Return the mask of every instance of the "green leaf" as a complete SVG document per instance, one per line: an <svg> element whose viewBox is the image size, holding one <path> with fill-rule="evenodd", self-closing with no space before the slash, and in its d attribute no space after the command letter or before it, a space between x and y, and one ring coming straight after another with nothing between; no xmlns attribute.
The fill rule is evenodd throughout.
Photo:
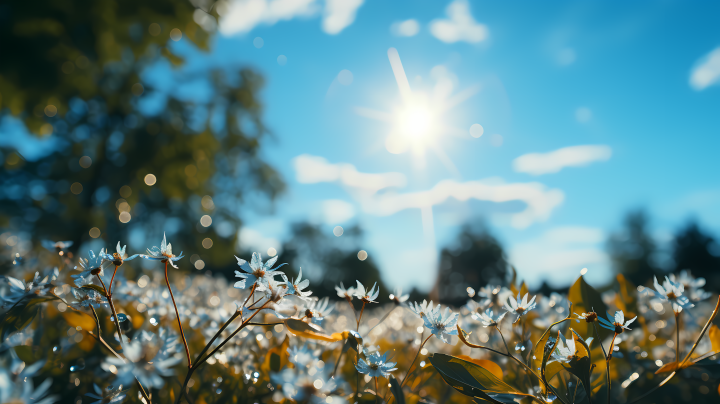
<svg viewBox="0 0 720 404"><path fill-rule="evenodd" d="M25 298L1 316L0 321L0 339L4 341L9 335L22 330L32 323L39 311L39 304L49 301L57 299L55 296L34 296L29 298Z"/></svg>
<svg viewBox="0 0 720 404"><path fill-rule="evenodd" d="M568 294L568 298L573 304L573 308L576 313L595 311L600 316L604 316L607 312L607 307L601 298L601 294L586 282L581 275L576 282L570 287ZM587 323L582 321L574 326L584 335L593 335L593 330L592 323ZM599 331L605 333L604 328Z"/></svg>
<svg viewBox="0 0 720 404"><path fill-rule="evenodd" d="M431 363L445 381L448 384L463 394L479 399L485 400L494 403L515 403L515 399L519 396L525 396L527 395L518 391L498 378L489 371L478 365L468 361L453 356L436 353L429 357Z"/></svg>
<svg viewBox="0 0 720 404"><path fill-rule="evenodd" d="M397 404L405 404L405 397L403 392L402 389L394 376L390 376L390 390L394 397Z"/></svg>

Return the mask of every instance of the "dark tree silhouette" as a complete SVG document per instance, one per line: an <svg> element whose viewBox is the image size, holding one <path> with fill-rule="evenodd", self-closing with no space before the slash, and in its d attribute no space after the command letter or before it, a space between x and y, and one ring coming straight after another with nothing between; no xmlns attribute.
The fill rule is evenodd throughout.
<svg viewBox="0 0 720 404"><path fill-rule="evenodd" d="M508 266L503 249L499 242L487 229L484 225L464 226L453 247L447 247L442 250L440 256L440 266L433 295L443 303L458 306L466 303L468 298L467 287L471 287L476 290L488 284L504 284L508 273Z"/></svg>
<svg viewBox="0 0 720 404"><path fill-rule="evenodd" d="M643 210L636 210L627 214L624 220L622 229L609 237L607 248L615 271L624 275L635 284L642 284L646 282L653 276L658 274L659 270L653 259L657 251L656 243L648 232L649 217Z"/></svg>
<svg viewBox="0 0 720 404"><path fill-rule="evenodd" d="M341 237L335 237L329 229L325 230L317 225L303 222L292 225L291 236L283 246L279 262L284 262L289 264L284 271L290 276L296 276L301 267L303 271L303 278L309 278L315 295L319 297L329 296L334 299L338 299L334 286L342 282L346 287L355 286L357 279L367 287L371 287L376 281L380 289L379 302L387 302L391 291L386 287L381 278L379 269L374 262L370 253L366 259L361 261L358 257L358 253L362 248L362 230L357 226L346 228Z"/></svg>
<svg viewBox="0 0 720 404"><path fill-rule="evenodd" d="M716 292L720 290L720 259L718 245L715 239L703 231L695 220L689 222L686 226L677 232L673 242L673 256L675 263L676 270L681 270L688 269L695 277L704 277L707 282L705 290Z"/></svg>

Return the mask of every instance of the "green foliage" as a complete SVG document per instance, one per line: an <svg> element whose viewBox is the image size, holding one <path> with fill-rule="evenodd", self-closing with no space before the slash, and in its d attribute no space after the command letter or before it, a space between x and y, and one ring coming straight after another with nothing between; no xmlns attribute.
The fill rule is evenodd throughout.
<svg viewBox="0 0 720 404"><path fill-rule="evenodd" d="M41 307L41 304L56 299L54 296L34 296L24 298L18 302L7 311L3 313L0 319L0 340L4 340L11 334L22 330L29 326L38 314Z"/></svg>
<svg viewBox="0 0 720 404"><path fill-rule="evenodd" d="M499 379L489 371L482 367L474 363L459 358L444 354L434 353L429 359L433 366L447 383L455 389L464 394L475 398L488 401L494 403L512 403L519 396L525 395Z"/></svg>
<svg viewBox="0 0 720 404"><path fill-rule="evenodd" d="M198 69L191 74L183 72L180 49L194 46L207 49L211 35L194 23L195 6L187 0L164 0L148 3L136 1L42 1L38 3L16 2L3 6L11 22L0 24L0 37L6 62L0 65L0 120L14 115L51 148L45 153L29 158L12 149L1 150L6 157L0 175L0 226L79 243L98 236L113 246L119 239L137 248L151 242L141 236L161 239L163 227L188 249L204 252L198 255L207 265L221 267L235 264L232 255L218 252L236 250L241 205L247 203L245 196L252 193L259 204L275 197L285 186L276 171L260 158L260 148L267 133L261 118L262 108L257 98L264 80L252 70ZM190 81L209 89L209 98L186 99L142 79L150 67L167 70L165 76L177 87ZM206 227L199 222L204 214L212 217L213 226ZM151 113L147 106L154 104L157 111ZM181 35L185 44L174 43ZM150 173L155 182L145 180ZM97 228L96 234L88 233L91 228ZM203 3L209 10L213 3Z"/></svg>

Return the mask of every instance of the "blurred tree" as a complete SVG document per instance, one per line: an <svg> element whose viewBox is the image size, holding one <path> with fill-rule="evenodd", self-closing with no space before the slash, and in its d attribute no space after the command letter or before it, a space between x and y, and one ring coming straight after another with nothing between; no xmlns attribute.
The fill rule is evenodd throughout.
<svg viewBox="0 0 720 404"><path fill-rule="evenodd" d="M720 255L719 257L720 247L713 237L704 233L696 221L690 221L685 227L678 231L674 238L673 245L673 256L675 263L676 271L687 269L691 271L692 275L698 277L704 277L707 282L706 290L715 292L720 291Z"/></svg>
<svg viewBox="0 0 720 404"><path fill-rule="evenodd" d="M644 210L636 210L627 214L624 220L623 229L619 232L611 235L607 243L607 248L616 272L622 274L636 285L644 284L653 276L658 274L658 267L654 260L657 249L655 242L648 232L649 217Z"/></svg>
<svg viewBox="0 0 720 404"><path fill-rule="evenodd" d="M442 250L440 256L440 266L433 296L445 304L459 306L465 304L468 299L467 287L471 287L476 290L489 284L505 284L508 272L508 264L506 260L504 251L498 240L492 235L483 224L469 226L465 226L458 236L454 247L447 247Z"/></svg>
<svg viewBox="0 0 720 404"><path fill-rule="evenodd" d="M278 174L259 157L260 146L267 133L261 119L261 106L257 98L264 80L248 69L193 71L178 80L203 84L210 96L184 97L162 91L154 83L141 80L148 68L165 69L164 79L172 80L183 63L179 49L197 47L205 50L216 23L213 1L164 0L152 1L45 1L35 2L11 2L0 4L0 41L3 45L3 61L0 65L0 121L21 122L36 135L16 144L6 141L0 149L0 227L33 237L81 241L98 237L111 247L119 240L129 244L132 251L159 243L165 230L176 251L203 251L195 259L211 265L229 265L234 259L228 251L235 249L241 202L248 203L246 196L273 198L284 186ZM31 158L19 150L35 150L41 143L50 151Z"/></svg>
<svg viewBox="0 0 720 404"><path fill-rule="evenodd" d="M357 279L367 287L371 287L375 282L380 288L380 294L378 298L379 302L387 302L392 291L387 288L381 279L380 271L369 254L365 260L359 260L358 254L362 240L362 230L356 226L345 228L342 237L336 237L325 231L319 226L304 222L297 223L292 226L290 239L282 246L282 251L279 262L289 263L283 270L290 277L297 277L298 269L303 268L303 278L311 279L311 288L316 296L320 297L329 296L334 299L339 299L334 287L342 281L345 287L355 286Z"/></svg>

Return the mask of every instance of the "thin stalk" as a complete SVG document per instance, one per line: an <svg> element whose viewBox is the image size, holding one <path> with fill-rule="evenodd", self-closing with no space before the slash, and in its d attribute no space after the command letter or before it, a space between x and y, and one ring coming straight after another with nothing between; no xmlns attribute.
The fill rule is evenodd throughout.
<svg viewBox="0 0 720 404"><path fill-rule="evenodd" d="M495 327L496 329L501 336L503 342L505 346L507 351L507 355L511 355L511 353L502 333L499 328L498 324L496 322Z"/></svg>
<svg viewBox="0 0 720 404"><path fill-rule="evenodd" d="M228 321L226 321L206 345L203 349L196 357L196 362L199 360L217 338L243 311L238 312L236 311L230 318ZM189 369L184 382L181 388L178 398L176 402L179 403L183 395L186 394L185 387L189 381L197 367L197 363L195 367Z"/></svg>
<svg viewBox="0 0 720 404"><path fill-rule="evenodd" d="M256 315L263 309L264 309L267 304L267 302L259 308L246 320L228 337L216 347L213 351L208 354L196 364L196 368L200 366L200 365L204 363L220 349L236 335L240 331L247 326L252 319Z"/></svg>
<svg viewBox="0 0 720 404"><path fill-rule="evenodd" d="M98 335L96 336L90 331L87 332L94 337L107 349L115 356L120 359L124 362L127 362L127 360L121 356L111 347L105 342L101 336L100 320L92 304L90 307L96 322L96 325L98 329ZM136 382L138 386L140 392L147 404L151 404L151 400L137 377L136 378ZM79 311L83 314L84 312Z"/></svg>
<svg viewBox="0 0 720 404"><path fill-rule="evenodd" d="M395 306L383 316L379 322L368 331L368 334L375 328L385 321L389 316L398 306Z"/></svg>
<svg viewBox="0 0 720 404"><path fill-rule="evenodd" d="M597 329L595 322L593 322L593 327L597 338L602 350L604 357L606 358L609 356L606 352L602 343L602 340ZM606 362L606 382L608 390L608 401L609 399L610 389L611 377L610 379L609 363Z"/></svg>
<svg viewBox="0 0 720 404"><path fill-rule="evenodd" d="M609 369L611 358L612 360L612 355L614 347L614 342L618 334L615 332L608 351L606 358L606 363L607 385L607 403L610 403L611 392L611 388L610 367Z"/></svg>
<svg viewBox="0 0 720 404"><path fill-rule="evenodd" d="M712 322L718 313L720 309L720 296L715 308L703 329L702 330L691 349L686 355L683 360L683 361L678 364L675 370L658 385L639 397L627 404L633 404L641 400L651 394L671 380L677 373L679 371L676 369L682 369L683 366L688 360L697 347L707 330L712 324Z"/></svg>
<svg viewBox="0 0 720 404"><path fill-rule="evenodd" d="M679 337L680 331L680 313L676 311L675 315L676 327L676 342L675 346L676 350L676 356L675 360L676 364L676 370L679 370L679 362L680 358L679 354L680 342L680 335Z"/></svg>
<svg viewBox="0 0 720 404"><path fill-rule="evenodd" d="M115 265L115 268L113 274L111 278L110 285L108 292L111 296L112 293L112 289L114 285L114 279L119 267L118 265Z"/></svg>
<svg viewBox="0 0 720 404"><path fill-rule="evenodd" d="M357 314L354 306L352 303L352 298L348 295L346 295L345 298L348 303L351 307L354 317L356 320L357 322Z"/></svg>
<svg viewBox="0 0 720 404"><path fill-rule="evenodd" d="M190 368L181 388L181 390L175 404L179 404L183 396L186 392L187 385L193 373L212 356L240 331L246 326L250 324L250 320L265 307L266 302L262 307L258 309L246 320L227 338L205 357L201 359L202 355L206 352L214 341L234 319L238 317L238 311L222 326L196 359L196 362L194 366ZM242 309L241 307L240 313L242 313Z"/></svg>
<svg viewBox="0 0 720 404"><path fill-rule="evenodd" d="M407 373L404 377L400 385L401 390L407 380L409 375L410 375L412 368L425 344L433 335L434 334L430 334L422 343L419 348L409 368Z"/></svg>
<svg viewBox="0 0 720 404"><path fill-rule="evenodd" d="M378 403L379 396L378 383L377 377L375 377L375 390L376 400L376 404Z"/></svg>
<svg viewBox="0 0 720 404"><path fill-rule="evenodd" d="M105 296L107 299L112 312L114 322L118 333L118 337L121 342L123 337L116 310L112 301L112 296L99 274L96 274L97 277L101 283L102 287L105 292Z"/></svg>
<svg viewBox="0 0 720 404"><path fill-rule="evenodd" d="M165 278L168 290L170 294L171 298L176 314L177 320L186 354L188 364L188 368L191 369L192 365L189 348L186 339L176 303L174 297L173 293L170 286L168 274L168 263L166 259L165 266Z"/></svg>
<svg viewBox="0 0 720 404"><path fill-rule="evenodd" d="M357 324L356 329L359 333L359 325L361 321L362 316L364 311L364 306L365 308L366 303L364 300L363 303L360 313L360 314L357 319Z"/></svg>

